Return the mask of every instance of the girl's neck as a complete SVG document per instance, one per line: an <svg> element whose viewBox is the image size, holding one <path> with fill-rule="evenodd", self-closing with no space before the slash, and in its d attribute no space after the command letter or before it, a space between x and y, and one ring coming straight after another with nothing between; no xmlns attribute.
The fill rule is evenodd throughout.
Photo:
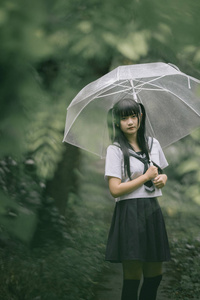
<svg viewBox="0 0 200 300"><path fill-rule="evenodd" d="M129 143L135 152L140 152L143 150L139 147L138 143L134 144L136 143L130 143L129 141Z"/></svg>
<svg viewBox="0 0 200 300"><path fill-rule="evenodd" d="M141 150L141 149L138 144L137 135L133 135L135 136L127 137L128 142L134 150L136 152L142 151Z"/></svg>
<svg viewBox="0 0 200 300"><path fill-rule="evenodd" d="M130 144L133 143L134 144L138 143L137 140L137 133L130 135L126 134L128 135L125 134L126 139L127 139Z"/></svg>

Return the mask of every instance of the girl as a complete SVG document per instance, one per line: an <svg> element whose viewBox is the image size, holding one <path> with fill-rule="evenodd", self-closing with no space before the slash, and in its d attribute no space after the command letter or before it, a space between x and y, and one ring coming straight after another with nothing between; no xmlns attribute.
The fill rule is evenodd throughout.
<svg viewBox="0 0 200 300"><path fill-rule="evenodd" d="M162 262L170 259L169 245L162 213L156 197L162 196L161 190L165 185L167 181L167 176L157 171L166 167L168 164L158 141L154 138L147 138L145 135L145 120L146 116L144 106L131 99L122 99L109 111L108 118L108 126L113 144L108 147L106 157L105 176L108 180L110 192L116 201L116 204L108 239L106 253L106 260L113 262L122 262L123 270L123 284L121 300L137 300L138 289L141 278L143 274L143 283L140 292L139 300L155 300L158 287L162 278ZM150 160L154 161L154 165L149 165Z"/></svg>

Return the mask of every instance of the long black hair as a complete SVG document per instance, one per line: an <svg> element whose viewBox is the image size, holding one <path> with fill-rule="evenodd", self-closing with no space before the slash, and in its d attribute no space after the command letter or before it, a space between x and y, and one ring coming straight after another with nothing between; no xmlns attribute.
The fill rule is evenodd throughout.
<svg viewBox="0 0 200 300"><path fill-rule="evenodd" d="M140 103L138 103L132 99L128 98L124 98L115 104L112 109L109 110L108 115L108 124L109 134L112 142L117 142L120 146L123 153L124 159L124 167L125 175L126 173L130 179L131 177L130 169L129 150L127 149L132 148L124 134L120 128L120 122L121 118L132 115L136 115L138 119L138 124L140 124L138 131L137 137L137 141L139 146L141 150L146 156L149 161L149 149L145 130L146 114L144 106Z"/></svg>

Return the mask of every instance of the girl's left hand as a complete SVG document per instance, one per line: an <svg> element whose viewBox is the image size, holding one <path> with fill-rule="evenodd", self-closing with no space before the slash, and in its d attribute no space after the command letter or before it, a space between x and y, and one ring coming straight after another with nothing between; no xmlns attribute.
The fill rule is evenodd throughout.
<svg viewBox="0 0 200 300"><path fill-rule="evenodd" d="M165 174L159 174L158 176L154 178L153 182L156 188L160 188L159 189L164 187L167 181L167 175Z"/></svg>

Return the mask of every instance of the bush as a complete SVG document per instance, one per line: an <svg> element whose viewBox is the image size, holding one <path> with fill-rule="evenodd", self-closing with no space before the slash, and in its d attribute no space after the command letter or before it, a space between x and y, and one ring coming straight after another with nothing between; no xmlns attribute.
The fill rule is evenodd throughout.
<svg viewBox="0 0 200 300"><path fill-rule="evenodd" d="M113 203L107 200L107 191L103 186L103 175L98 174L93 167L82 179L82 184L80 195L70 194L67 204L66 214L65 218L60 216L51 199L43 199L43 204L41 211L39 229L32 244L32 248L18 242L7 241L4 248L0 248L0 271L1 281L0 294L4 296L3 300L58 300L90 300L94 299L94 288L97 282L99 275L105 266L104 262L105 242L108 231L108 219L110 222L110 209Z"/></svg>
<svg viewBox="0 0 200 300"><path fill-rule="evenodd" d="M200 295L199 267L200 263L200 239L195 239L186 238L178 240L174 239L171 243L172 252L173 256L172 255L173 268L171 269L172 275L176 280L174 284L172 289L173 299L179 299L183 300L194 299L199 299Z"/></svg>

